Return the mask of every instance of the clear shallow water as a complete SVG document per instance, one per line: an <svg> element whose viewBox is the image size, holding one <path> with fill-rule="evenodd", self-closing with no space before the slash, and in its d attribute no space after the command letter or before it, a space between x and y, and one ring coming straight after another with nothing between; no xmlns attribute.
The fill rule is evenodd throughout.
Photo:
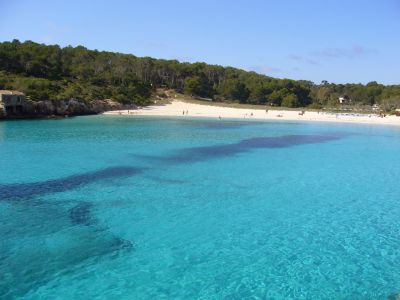
<svg viewBox="0 0 400 300"><path fill-rule="evenodd" d="M400 291L400 224L399 220L400 128L390 127L305 123L269 123L229 121L166 119L96 116L61 120L0 122L0 271L0 299L51 299L305 299L386 299L388 295Z"/></svg>

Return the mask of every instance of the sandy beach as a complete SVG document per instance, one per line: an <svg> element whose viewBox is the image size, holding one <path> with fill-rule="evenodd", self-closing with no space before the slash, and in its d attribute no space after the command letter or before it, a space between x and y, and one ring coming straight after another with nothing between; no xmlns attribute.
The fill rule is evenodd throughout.
<svg viewBox="0 0 400 300"><path fill-rule="evenodd" d="M400 126L400 117L392 116L381 117L375 114L339 113L308 111L300 112L302 111L256 109L240 108L234 108L199 104L190 103L174 100L170 104L162 105L154 105L133 110L108 111L103 114L108 115L128 115L133 117L138 116L159 116L182 117L204 117L222 119L236 119L259 120L307 121L330 122L370 124L395 125Z"/></svg>

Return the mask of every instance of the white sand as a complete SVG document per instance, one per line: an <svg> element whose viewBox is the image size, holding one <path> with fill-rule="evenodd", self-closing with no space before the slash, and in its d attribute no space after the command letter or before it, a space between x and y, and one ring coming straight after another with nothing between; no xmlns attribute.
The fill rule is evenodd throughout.
<svg viewBox="0 0 400 300"><path fill-rule="evenodd" d="M300 111L276 110L268 110L268 112L264 109L231 108L227 107L216 106L188 103L175 100L170 104L149 106L134 110L129 110L129 116L170 116L186 118L189 117L205 117L221 119L229 118L242 119L265 120L278 120L301 121L335 122L350 123L374 124L395 125L400 125L400 117L392 116L380 117L374 114L364 114L342 113L338 114L334 113L309 111L305 111L304 115L299 115ZM110 111L103 113L107 115L128 115L128 110L123 110L119 111ZM183 110L186 113L183 115Z"/></svg>

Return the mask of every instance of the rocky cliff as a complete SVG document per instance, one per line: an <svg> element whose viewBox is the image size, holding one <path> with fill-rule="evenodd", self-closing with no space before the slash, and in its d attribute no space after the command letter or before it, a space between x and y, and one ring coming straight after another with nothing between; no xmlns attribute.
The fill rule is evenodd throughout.
<svg viewBox="0 0 400 300"><path fill-rule="evenodd" d="M110 99L98 100L87 102L71 99L72 100L60 101L54 101L50 100L42 101L34 101L26 100L23 104L22 112L15 114L7 112L3 104L0 101L0 118L3 119L46 117L69 116L85 115L96 114L111 110L136 109L136 105L125 105Z"/></svg>
<svg viewBox="0 0 400 300"><path fill-rule="evenodd" d="M0 102L0 119L5 117L5 108L3 104L3 103Z"/></svg>

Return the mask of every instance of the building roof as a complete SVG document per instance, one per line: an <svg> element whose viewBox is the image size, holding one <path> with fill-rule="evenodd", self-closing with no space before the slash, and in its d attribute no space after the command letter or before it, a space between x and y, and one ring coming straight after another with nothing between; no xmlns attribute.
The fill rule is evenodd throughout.
<svg viewBox="0 0 400 300"><path fill-rule="evenodd" d="M24 95L24 93L14 90L0 90L0 94L13 95Z"/></svg>

